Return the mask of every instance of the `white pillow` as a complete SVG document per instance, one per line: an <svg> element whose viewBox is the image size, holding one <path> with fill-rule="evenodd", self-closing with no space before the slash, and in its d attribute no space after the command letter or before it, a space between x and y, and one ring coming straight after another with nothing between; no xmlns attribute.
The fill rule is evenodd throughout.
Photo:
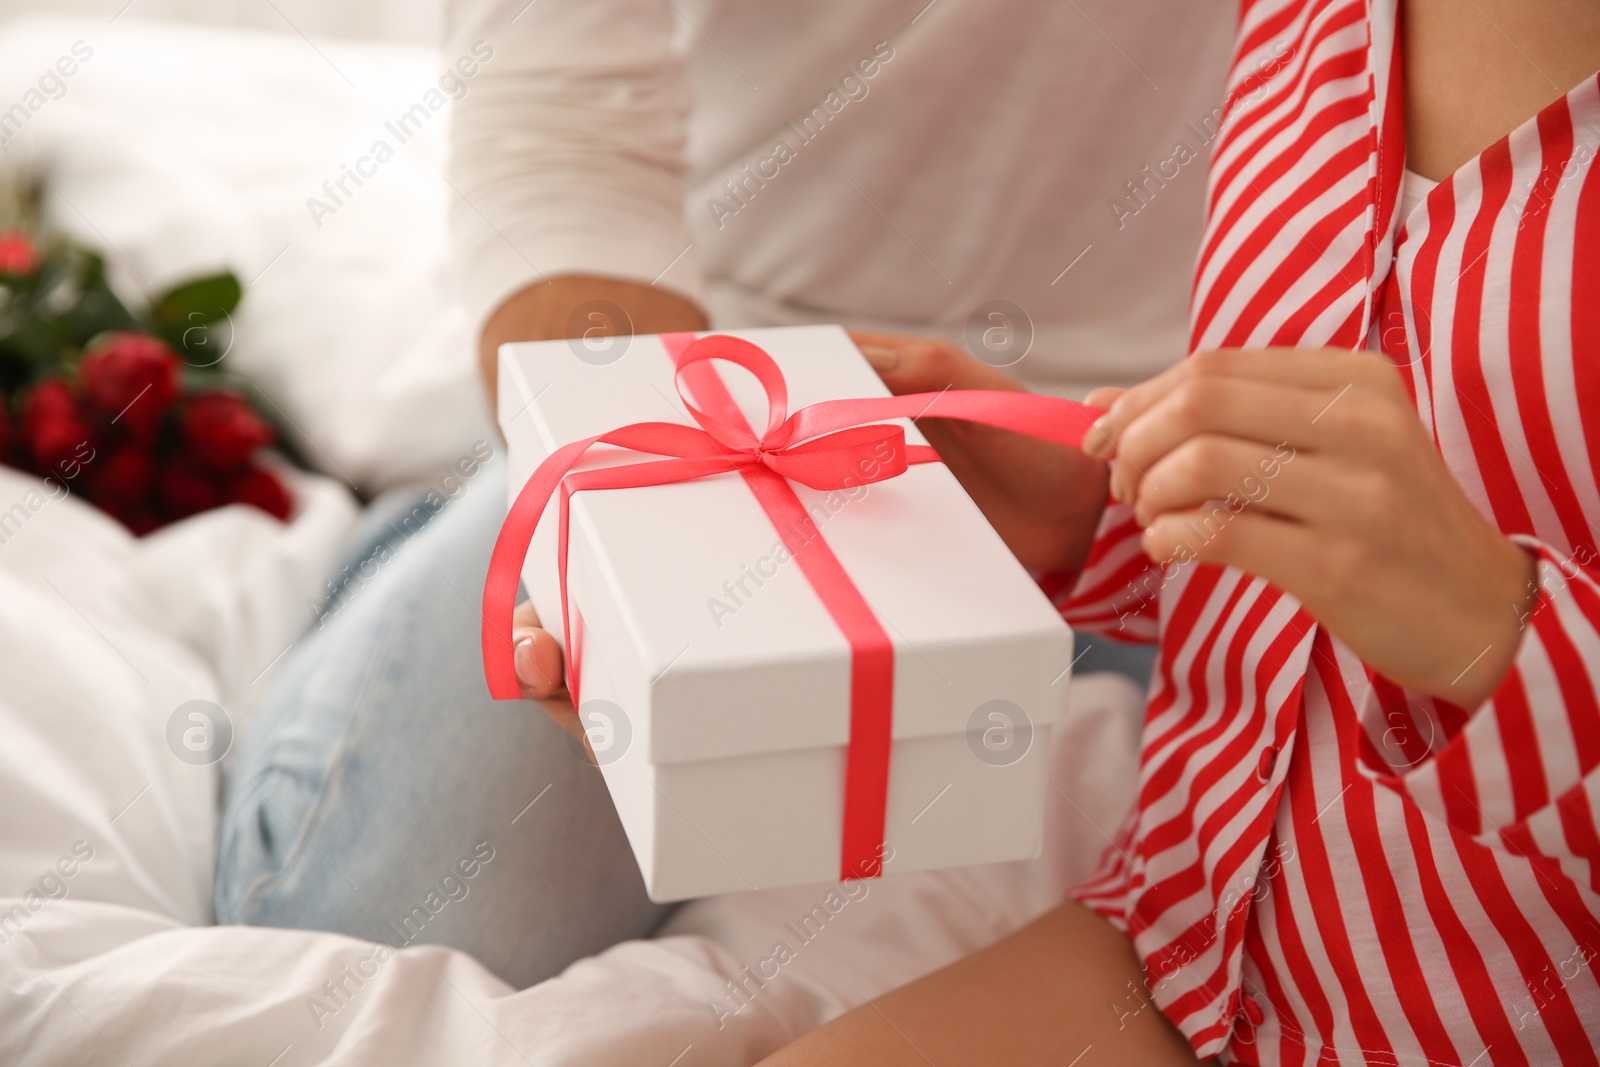
<svg viewBox="0 0 1600 1067"><path fill-rule="evenodd" d="M279 406L313 464L368 491L431 478L492 433L462 312L448 294L445 183L442 177L449 107L430 111L445 65L430 51L393 45L311 42L297 36L123 21L29 18L0 29L0 134L8 164L24 164L51 182L44 190L48 221L106 252L114 283L131 297L146 296L190 275L228 266L247 284L225 366L254 378ZM358 187L345 177L346 196L323 187L339 181L381 139L396 152ZM428 117L403 144L386 125L420 102ZM313 196L330 210L310 208Z"/></svg>

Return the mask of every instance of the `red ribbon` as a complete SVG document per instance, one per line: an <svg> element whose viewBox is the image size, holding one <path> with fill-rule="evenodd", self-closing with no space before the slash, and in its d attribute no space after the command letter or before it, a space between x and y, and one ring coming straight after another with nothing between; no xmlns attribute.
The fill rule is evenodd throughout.
<svg viewBox="0 0 1600 1067"><path fill-rule="evenodd" d="M851 699L841 855L841 878L866 878L880 875L892 732L893 648L873 612L822 537L803 533L810 519L789 481L822 491L850 488L896 477L910 465L938 460L932 447L906 444L903 427L877 419L937 417L980 423L1077 448L1099 410L1070 401L1014 391L956 391L825 401L788 413L786 383L775 361L755 344L725 335L666 334L660 338L676 362L675 385L697 427L679 423L639 422L561 446L542 462L514 500L492 553L483 596L482 648L488 688L495 699L520 698L510 628L522 563L548 501L560 487L557 561L569 684L576 705L582 659L575 645L566 589L570 497L574 492L671 484L735 471L743 477L851 647ZM757 377L767 397L767 425L759 434L751 428L709 361L736 363ZM602 444L667 458L576 472L570 471L591 447Z"/></svg>

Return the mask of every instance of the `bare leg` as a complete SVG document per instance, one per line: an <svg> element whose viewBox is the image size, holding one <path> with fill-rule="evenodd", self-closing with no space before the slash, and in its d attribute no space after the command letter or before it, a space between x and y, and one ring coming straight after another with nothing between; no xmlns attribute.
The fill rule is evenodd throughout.
<svg viewBox="0 0 1600 1067"><path fill-rule="evenodd" d="M763 1067L839 1067L862 1064L911 1067L1006 1064L1010 1067L1091 1067L1128 1064L1193 1067L1199 1063L1187 1042L1152 1005L1134 1013L1139 1003L1129 992L1128 982L1143 990L1143 973L1129 940L1093 912L1070 901L988 948L851 1011L764 1060Z"/></svg>

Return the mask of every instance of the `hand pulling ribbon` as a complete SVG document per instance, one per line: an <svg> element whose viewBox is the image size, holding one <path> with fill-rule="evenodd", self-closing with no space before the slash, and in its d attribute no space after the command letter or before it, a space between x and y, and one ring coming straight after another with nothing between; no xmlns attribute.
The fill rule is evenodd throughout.
<svg viewBox="0 0 1600 1067"><path fill-rule="evenodd" d="M573 492L670 484L736 471L743 477L851 647L850 719L841 852L841 878L857 879L881 875L893 708L893 648L873 612L821 536L803 537L807 512L789 484L791 480L824 492L895 478L911 465L938 460L932 447L906 444L903 427L876 419L939 417L979 423L1077 448L1099 410L1070 401L1011 391L957 391L824 401L788 414L786 382L772 357L752 343L725 335L664 334L660 338L676 364L675 386L697 425L643 421L564 445L544 460L513 501L492 553L483 595L482 650L489 691L497 700L520 697L509 631L522 564L545 507L560 486L557 559L569 687L577 704L581 662L573 641L567 590L569 503ZM735 363L755 375L767 395L767 426L754 433L711 363L712 359ZM598 443L667 458L575 472L570 469Z"/></svg>

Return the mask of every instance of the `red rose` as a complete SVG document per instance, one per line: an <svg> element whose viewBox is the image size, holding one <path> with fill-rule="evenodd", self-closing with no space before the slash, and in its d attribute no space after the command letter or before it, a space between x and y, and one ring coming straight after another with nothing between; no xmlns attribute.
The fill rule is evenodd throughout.
<svg viewBox="0 0 1600 1067"><path fill-rule="evenodd" d="M229 503L225 488L213 473L197 464L191 458L179 456L167 463L157 476L157 494L162 511L169 519L177 520Z"/></svg>
<svg viewBox="0 0 1600 1067"><path fill-rule="evenodd" d="M98 505L130 525L125 516L150 512L151 494L155 486L156 472L154 460L148 452L134 445L123 445L101 455L85 466L85 483L88 496Z"/></svg>
<svg viewBox="0 0 1600 1067"><path fill-rule="evenodd" d="M162 418L178 395L180 364L172 350L160 339L137 333L116 333L94 345L84 356L80 366L81 384L86 407L103 421L121 427L136 441L147 443L154 440Z"/></svg>
<svg viewBox="0 0 1600 1067"><path fill-rule="evenodd" d="M41 383L29 391L23 403L19 431L22 451L32 462L35 473L71 479L76 476L81 466L93 459L95 432L73 392L63 380L53 379Z"/></svg>
<svg viewBox="0 0 1600 1067"><path fill-rule="evenodd" d="M258 416L244 397L225 391L213 391L195 395L187 400L180 417L180 432L189 455L201 464L219 472L233 472L244 468L257 450L273 442L275 435L272 427Z"/></svg>
<svg viewBox="0 0 1600 1067"><path fill-rule="evenodd" d="M28 275L35 271L39 262L39 254L37 248L27 235L18 230L0 234L0 274L17 275Z"/></svg>
<svg viewBox="0 0 1600 1067"><path fill-rule="evenodd" d="M276 476L264 469L257 467L249 467L236 477L230 484L230 502L252 505L272 515L281 521L287 521L292 510L292 500L288 491Z"/></svg>

